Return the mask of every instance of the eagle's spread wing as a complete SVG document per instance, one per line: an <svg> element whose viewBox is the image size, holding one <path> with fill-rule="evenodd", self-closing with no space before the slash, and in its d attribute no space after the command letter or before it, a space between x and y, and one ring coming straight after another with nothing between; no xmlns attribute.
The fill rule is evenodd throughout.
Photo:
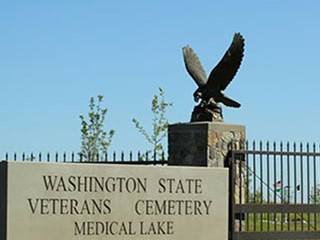
<svg viewBox="0 0 320 240"><path fill-rule="evenodd" d="M237 71L241 64L242 59L244 54L244 39L240 33L236 33L233 38L233 40L231 44L226 52L223 57L217 65L211 72L208 79L208 85L212 88L219 91L224 90L227 86L232 80L236 74Z"/></svg>
<svg viewBox="0 0 320 240"><path fill-rule="evenodd" d="M202 86L206 84L207 80L206 74L201 64L199 59L191 47L187 46L186 46L184 47L183 48L183 53L184 61L186 68L188 72L195 81L196 82L198 86Z"/></svg>

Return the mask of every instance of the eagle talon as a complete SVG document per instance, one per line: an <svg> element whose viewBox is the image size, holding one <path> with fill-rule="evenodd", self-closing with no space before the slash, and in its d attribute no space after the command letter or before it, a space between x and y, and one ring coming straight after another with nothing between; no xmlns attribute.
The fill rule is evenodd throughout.
<svg viewBox="0 0 320 240"><path fill-rule="evenodd" d="M198 103L199 101L202 97L202 96L201 92L196 92L193 94L194 100L194 101Z"/></svg>

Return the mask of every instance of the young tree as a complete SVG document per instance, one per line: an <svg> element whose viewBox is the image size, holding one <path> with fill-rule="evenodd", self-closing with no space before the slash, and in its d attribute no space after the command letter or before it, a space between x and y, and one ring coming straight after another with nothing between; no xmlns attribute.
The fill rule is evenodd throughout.
<svg viewBox="0 0 320 240"><path fill-rule="evenodd" d="M97 103L93 97L90 98L89 108L89 112L87 118L83 115L80 115L81 123L81 150L80 154L82 160L87 161L98 161L100 156L102 157L107 151L108 148L111 142L115 132L112 128L108 133L104 128L104 124L107 112L107 109L102 107L101 104L103 100L103 95L97 95Z"/></svg>
<svg viewBox="0 0 320 240"><path fill-rule="evenodd" d="M163 89L159 87L159 93L153 96L151 110L153 115L152 124L152 132L148 133L146 130L136 118L131 119L138 130L152 146L152 150L148 150L147 153L153 153L155 158L161 158L162 154L164 148L162 144L162 140L167 136L167 131L169 123L168 119L166 117L166 113L168 108L172 106L172 102L166 102L164 97L165 93ZM142 159L144 159L147 157L143 154Z"/></svg>
<svg viewBox="0 0 320 240"><path fill-rule="evenodd" d="M262 197L262 194L260 190L256 190L254 193L252 189L251 189L248 194L248 198L247 202L250 203L260 203L264 201Z"/></svg>

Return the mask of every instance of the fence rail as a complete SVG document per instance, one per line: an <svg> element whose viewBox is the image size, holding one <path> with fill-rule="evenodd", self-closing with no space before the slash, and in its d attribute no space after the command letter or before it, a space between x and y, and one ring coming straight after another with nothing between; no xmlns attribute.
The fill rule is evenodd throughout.
<svg viewBox="0 0 320 240"><path fill-rule="evenodd" d="M26 153L6 153L0 156L0 160L5 161L19 161L42 162L82 162L101 163L134 164L167 164L167 159L164 152L159 153L161 154L147 152L143 153L139 150L136 154L131 151L127 154L122 151L119 153L115 152L103 154L94 154L86 156L80 153L73 152L69 153L64 152L62 153L40 153L42 152L36 154L32 152L30 154Z"/></svg>

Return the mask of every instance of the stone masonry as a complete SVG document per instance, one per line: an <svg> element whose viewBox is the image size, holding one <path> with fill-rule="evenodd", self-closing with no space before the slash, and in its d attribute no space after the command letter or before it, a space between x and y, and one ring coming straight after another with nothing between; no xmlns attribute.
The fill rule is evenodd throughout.
<svg viewBox="0 0 320 240"><path fill-rule="evenodd" d="M170 125L168 137L169 165L192 166L223 167L224 167L224 162L231 144L233 144L233 149L240 149L244 148L246 139L245 132L245 126L239 125L234 125L221 122L196 122L192 123L181 123Z"/></svg>

